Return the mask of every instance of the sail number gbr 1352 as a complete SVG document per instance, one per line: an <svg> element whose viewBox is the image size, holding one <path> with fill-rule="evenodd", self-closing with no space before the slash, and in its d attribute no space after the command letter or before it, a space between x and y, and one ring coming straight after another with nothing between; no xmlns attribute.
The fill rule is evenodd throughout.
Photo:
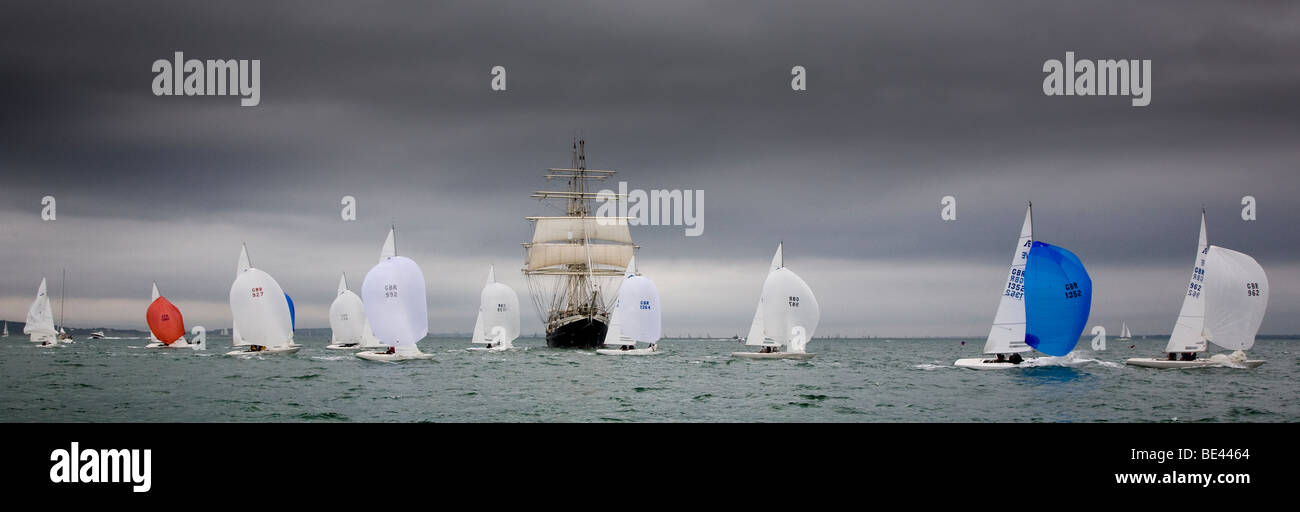
<svg viewBox="0 0 1300 512"><path fill-rule="evenodd" d="M1077 282L1070 282L1065 285L1065 299L1072 299L1082 297L1082 293L1078 286Z"/></svg>
<svg viewBox="0 0 1300 512"><path fill-rule="evenodd" d="M1024 269L1012 268L1008 281L1006 289L1004 291L1004 295L1015 299L1022 299L1024 291Z"/></svg>

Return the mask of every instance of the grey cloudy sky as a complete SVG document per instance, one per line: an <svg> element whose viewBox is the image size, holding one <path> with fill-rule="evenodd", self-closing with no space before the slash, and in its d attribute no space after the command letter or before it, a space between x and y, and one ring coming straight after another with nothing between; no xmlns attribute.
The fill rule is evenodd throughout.
<svg viewBox="0 0 1300 512"><path fill-rule="evenodd" d="M375 258L389 223L398 225L400 251L420 262L428 279L431 332L470 331L486 266L525 296L520 243L530 235L524 216L551 213L528 194L544 187L543 168L568 165L570 139L579 132L588 140L589 167L615 169L633 188L704 189L705 235L688 239L679 227L633 227L641 270L661 288L666 333L729 336L747 328L772 250L784 239L788 265L807 280L824 308L819 335L983 335L991 321L1026 201L1035 201L1036 238L1069 248L1081 257L1095 282L1092 323L1162 335L1172 328L1193 258L1199 209L1208 208L1210 242L1252 254L1267 269L1273 293L1262 333L1300 333L1298 166L1300 162L1300 4L1279 2L590 2L168 2L10 2L0 23L0 259L0 317L22 321L40 278L68 270L68 324L141 328L153 279L194 324L229 325L228 293L241 240L248 243L254 265L271 273L296 300L300 326L325 327L339 272L347 271L354 291ZM196 59L261 59L261 106L240 108L234 97L154 97L150 64L177 51ZM1152 59L1152 104L1136 109L1120 97L1045 97L1042 64L1068 51L1083 59ZM343 194L359 199L359 221L344 223L338 216ZM957 196L958 221L941 223L939 199ZM790 91L790 67L808 68L808 92ZM489 69L506 66L509 91L491 92ZM58 198L58 221L40 221L40 197ZM1258 221L1240 220L1243 195L1258 199ZM535 314L525 311L525 332L541 329Z"/></svg>

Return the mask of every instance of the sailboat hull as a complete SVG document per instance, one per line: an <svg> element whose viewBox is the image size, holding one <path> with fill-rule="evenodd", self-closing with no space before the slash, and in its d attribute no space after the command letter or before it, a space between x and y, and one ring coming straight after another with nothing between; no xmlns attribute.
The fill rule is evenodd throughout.
<svg viewBox="0 0 1300 512"><path fill-rule="evenodd" d="M1262 365L1267 361L1261 360L1228 361L1216 360L1212 358L1189 361L1172 361L1162 358L1130 358L1124 363L1133 366L1164 369L1178 369L1239 366L1247 368L1256 368Z"/></svg>
<svg viewBox="0 0 1300 512"><path fill-rule="evenodd" d="M582 318L557 326L553 331L547 332L546 338L547 346L554 348L567 348L590 349L601 347L608 328L606 322L593 318Z"/></svg>
<svg viewBox="0 0 1300 512"><path fill-rule="evenodd" d="M768 353L754 352L734 352L730 355L735 358L748 359L789 359L804 360L812 358L817 354L801 352L797 353L789 352L772 352Z"/></svg>
<svg viewBox="0 0 1300 512"><path fill-rule="evenodd" d="M1093 361L1086 359L1076 359L1069 356L1061 356L1057 357L1032 357L1026 358L1019 364L1007 362L996 362L989 358L973 358L959 359L953 364L957 367L978 370L996 370L1022 368L1059 366L1064 367L1076 367L1083 366Z"/></svg>
<svg viewBox="0 0 1300 512"><path fill-rule="evenodd" d="M642 348L638 349L631 349L627 350L617 349L597 349L596 353L601 355L622 356L645 356L658 354L660 351L648 348Z"/></svg>

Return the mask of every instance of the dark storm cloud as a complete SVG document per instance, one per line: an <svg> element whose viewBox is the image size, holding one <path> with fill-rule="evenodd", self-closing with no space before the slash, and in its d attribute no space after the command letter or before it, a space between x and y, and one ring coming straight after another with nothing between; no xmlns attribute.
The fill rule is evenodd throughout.
<svg viewBox="0 0 1300 512"><path fill-rule="evenodd" d="M0 27L0 93L6 108L0 120L0 209L9 238L40 237L41 245L4 245L5 260L52 264L50 252L146 239L121 230L155 229L181 237L191 252L212 253L212 261L150 261L150 269L166 264L176 280L202 273L203 298L220 304L230 274L203 266L230 266L239 241L258 237L260 248L293 242L295 253L313 255L294 269L312 292L328 298L340 266L359 278L390 221L435 255L467 261L488 259L517 266L528 227L520 217L546 213L528 194L545 186L540 170L569 164L568 143L577 131L588 139L590 166L617 169L632 187L706 190L705 236L686 239L679 228L637 228L643 259L722 264L736 258L762 263L780 238L800 257L894 264L923 261L937 268L1005 264L1027 200L1035 200L1038 237L1076 250L1096 276L1136 266L1171 269L1174 296L1182 285L1202 203L1209 209L1211 241L1254 254L1267 269L1295 266L1298 141L1300 7L1292 4L936 2L639 2L134 3L42 2L8 6ZM180 50L189 58L262 59L262 105L240 109L237 99L153 97L149 64ZM1134 109L1125 98L1043 97L1041 64L1068 51L1082 58L1153 60L1152 105ZM95 220L101 228L73 241L38 222L39 197L57 195L61 224ZM1283 286L1296 278L1273 273L1275 296L1265 331L1295 331L1300 323L1277 312L1297 309ZM63 262L97 274L128 274L141 262L73 255ZM986 324L991 294L975 286L964 300L979 303L961 326ZM345 225L338 220L339 197L357 196L362 220ZM31 277L16 271L4 283L4 296L27 297ZM86 297L122 297L121 284L105 278L86 288ZM1259 221L1241 222L1239 200L1249 193L1259 199ZM507 66L509 92L489 92L489 68ZM939 222L939 197L957 196L959 221ZM793 65L809 69L809 92L788 90ZM1119 282L1111 297L1165 293ZM1153 318L1169 318L1177 309L1176 297L1146 311ZM849 292L822 288L818 294L862 302Z"/></svg>

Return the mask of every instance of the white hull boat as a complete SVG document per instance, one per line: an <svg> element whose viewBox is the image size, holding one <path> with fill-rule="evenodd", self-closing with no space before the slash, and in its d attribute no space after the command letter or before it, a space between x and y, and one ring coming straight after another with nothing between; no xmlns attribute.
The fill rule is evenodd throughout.
<svg viewBox="0 0 1300 512"><path fill-rule="evenodd" d="M771 352L767 353L757 352L734 352L730 355L735 358L746 359L783 359L804 360L811 359L817 354L804 352Z"/></svg>

